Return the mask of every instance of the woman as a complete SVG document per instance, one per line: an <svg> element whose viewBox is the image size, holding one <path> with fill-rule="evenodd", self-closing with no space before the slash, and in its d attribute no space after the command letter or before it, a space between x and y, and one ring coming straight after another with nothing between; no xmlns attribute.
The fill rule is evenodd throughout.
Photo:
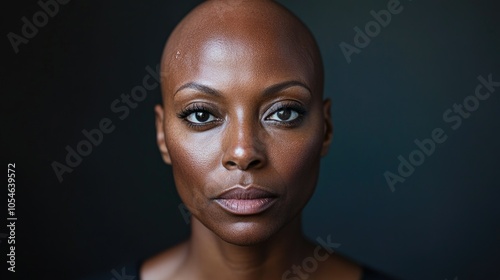
<svg viewBox="0 0 500 280"><path fill-rule="evenodd" d="M301 212L313 193L317 181L321 157L326 154L332 138L333 127L330 117L330 100L323 100L323 68L319 50L313 37L306 27L286 9L271 1L227 1L211 0L199 5L179 23L167 42L162 59L162 86L163 104L155 107L158 146L164 161L172 166L176 187L181 198L192 214L192 233L189 240L145 261L140 268L141 279L371 279L373 273L325 248L321 248L306 239L301 229ZM315 260L316 266L301 267L311 258Z"/></svg>

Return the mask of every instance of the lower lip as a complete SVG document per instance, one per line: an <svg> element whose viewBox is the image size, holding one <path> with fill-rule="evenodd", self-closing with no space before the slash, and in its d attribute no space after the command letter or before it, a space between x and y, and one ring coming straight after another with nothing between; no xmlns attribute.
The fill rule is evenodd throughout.
<svg viewBox="0 0 500 280"><path fill-rule="evenodd" d="M233 214L240 215L253 215L258 214L266 210L274 204L277 198L260 198L258 199L215 199L216 202L224 209Z"/></svg>

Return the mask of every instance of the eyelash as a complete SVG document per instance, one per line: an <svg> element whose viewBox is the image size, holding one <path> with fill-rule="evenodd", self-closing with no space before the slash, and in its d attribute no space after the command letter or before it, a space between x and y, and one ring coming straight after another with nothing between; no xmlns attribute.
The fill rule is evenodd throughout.
<svg viewBox="0 0 500 280"><path fill-rule="evenodd" d="M271 110L273 111L264 119L270 121L280 126L293 127L299 124L303 119L306 114L306 110L295 102L286 102L273 106L277 107ZM194 104L186 108L176 115L181 119L191 128L195 128L199 129L215 123L222 120L214 115L216 115L213 110L202 104ZM269 117L282 110L286 110L288 109L297 112L298 116L297 118L291 121L283 121L269 120ZM199 124L187 120L187 117L196 112L204 112L209 114L215 117L216 119L215 121Z"/></svg>
<svg viewBox="0 0 500 280"><path fill-rule="evenodd" d="M273 107L277 107L271 110L273 111L264 119L268 120L271 116L280 111L289 109L294 111L297 112L298 116L296 119L289 121L282 121L270 120L278 125L288 127L292 127L296 126L301 123L303 119L306 114L306 110L295 102L283 102Z"/></svg>
<svg viewBox="0 0 500 280"><path fill-rule="evenodd" d="M191 128L201 128L214 123L220 121L220 118L216 117L215 116L215 114L211 109L204 105L200 104L194 104L189 107L186 108L179 113L178 112L177 117L181 119ZM215 121L199 124L194 123L188 120L187 119L188 116L197 112L205 112L211 115L213 115L216 119Z"/></svg>

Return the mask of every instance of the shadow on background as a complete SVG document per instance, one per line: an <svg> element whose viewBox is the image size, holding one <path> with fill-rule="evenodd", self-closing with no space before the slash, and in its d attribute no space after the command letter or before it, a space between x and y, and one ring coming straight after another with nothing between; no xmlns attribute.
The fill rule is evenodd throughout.
<svg viewBox="0 0 500 280"><path fill-rule="evenodd" d="M332 240L341 244L338 251L359 262L406 279L500 279L500 241L498 160L500 153L500 85L500 33L497 4L491 1L396 1L281 1L313 30L321 48L326 70L326 96L332 99L335 130L333 146L323 162L318 189L304 212L305 230L310 238L332 235ZM16 162L16 276L72 280L95 273L108 273L111 280L128 264L154 254L187 238L189 231L172 179L170 167L164 165L156 148L153 107L160 99L159 87L154 87L154 72L169 33L185 14L201 1L74 1L58 5L58 11L45 19L38 14L36 31L24 30L31 38L23 35L24 17L29 22L42 8L36 1L14 3L5 11L2 72L4 163ZM6 271L7 241L1 236L2 270ZM53 169L54 161L68 166L59 179ZM144 95L138 88L149 74L150 89ZM79 160L77 155L66 157L79 149L86 155ZM9 32L17 34L15 48L10 42ZM81 143L90 137L96 142L90 146ZM483 85L479 97L476 92L478 85ZM390 20L386 17L382 10L390 11ZM137 99L124 97L134 92Z"/></svg>

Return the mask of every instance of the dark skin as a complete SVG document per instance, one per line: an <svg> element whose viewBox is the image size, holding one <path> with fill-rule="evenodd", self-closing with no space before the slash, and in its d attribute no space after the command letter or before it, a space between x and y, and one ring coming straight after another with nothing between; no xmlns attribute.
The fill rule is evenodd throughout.
<svg viewBox="0 0 500 280"><path fill-rule="evenodd" d="M141 279L249 279L282 279L283 273L313 254L316 245L307 240L301 230L301 212L313 193L316 185L321 157L326 154L332 138L332 126L329 100L323 100L323 73L320 56L314 39L302 23L284 8L271 1L213 1L205 2L190 13L177 27L168 40L162 60L162 82L163 104L155 107L158 146L165 162L172 166L176 187L181 198L192 214L192 233L189 240L146 261L141 270ZM273 194L273 202L264 210L252 214L232 213L217 203L217 198L225 191L235 186L245 187L250 185ZM308 279L360 279L361 267L333 253L310 274Z"/></svg>

